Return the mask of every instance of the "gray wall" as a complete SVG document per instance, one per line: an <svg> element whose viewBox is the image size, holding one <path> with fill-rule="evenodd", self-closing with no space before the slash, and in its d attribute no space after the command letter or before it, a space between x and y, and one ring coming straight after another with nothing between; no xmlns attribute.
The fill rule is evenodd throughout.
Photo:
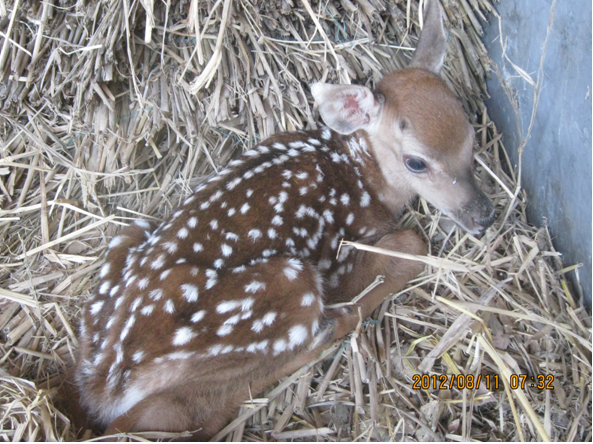
<svg viewBox="0 0 593 444"><path fill-rule="evenodd" d="M531 223L541 226L546 218L556 249L562 253L565 266L583 262L579 272L585 306L591 307L592 185L591 167L592 163L591 149L592 107L591 96L592 48L592 0L556 0L553 18L553 25L549 34L541 84L539 105L532 133L523 153L523 186L528 198L528 217ZM508 43L505 54L536 81L554 0L503 0L495 6L501 18L503 36ZM508 61L503 61L498 19L491 15L485 29L484 41L493 61L498 65L503 81L515 91L520 110L522 131L524 136L529 126L535 90L518 75ZM520 136L514 111L498 77L494 74L488 85L491 99L487 101L488 111L500 131L504 133L504 143L516 165ZM576 284L575 273L571 272L572 284Z"/></svg>

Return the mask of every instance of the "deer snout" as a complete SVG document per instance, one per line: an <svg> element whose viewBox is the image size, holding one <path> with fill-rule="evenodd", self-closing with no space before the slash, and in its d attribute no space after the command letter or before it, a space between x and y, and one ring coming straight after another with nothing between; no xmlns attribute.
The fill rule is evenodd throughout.
<svg viewBox="0 0 593 444"><path fill-rule="evenodd" d="M464 212L467 217L462 217L462 224L470 233L482 235L488 227L492 225L496 218L496 215L494 207L491 201L482 190L476 188L476 195L474 199L467 204Z"/></svg>
<svg viewBox="0 0 593 444"><path fill-rule="evenodd" d="M477 235L482 235L486 230L494 221L496 217L494 207L491 201L481 189L474 184L470 184L465 189L466 198L457 208L449 209L443 211L447 214L459 225L468 232Z"/></svg>
<svg viewBox="0 0 593 444"><path fill-rule="evenodd" d="M486 229L492 225L496 218L496 214L494 209L490 201L488 201L488 204L490 208L490 214L487 216L483 218L479 219L474 219L474 223L480 232L483 233Z"/></svg>

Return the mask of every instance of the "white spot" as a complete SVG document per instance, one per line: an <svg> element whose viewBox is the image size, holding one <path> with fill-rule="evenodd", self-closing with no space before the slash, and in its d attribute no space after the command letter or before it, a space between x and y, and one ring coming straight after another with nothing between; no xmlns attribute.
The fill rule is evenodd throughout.
<svg viewBox="0 0 593 444"><path fill-rule="evenodd" d="M276 204L278 200L277 197L273 196L268 199L268 200L271 205L272 205Z"/></svg>
<svg viewBox="0 0 593 444"><path fill-rule="evenodd" d="M173 345L179 346L187 344L191 340L198 335L189 327L180 327L175 333L173 340Z"/></svg>
<svg viewBox="0 0 593 444"><path fill-rule="evenodd" d="M217 269L219 269L222 268L224 265L224 260L222 259L217 259L213 262L213 266Z"/></svg>
<svg viewBox="0 0 593 444"><path fill-rule="evenodd" d="M273 323L277 316L277 313L275 312L268 312L263 316L262 321L264 325L269 326Z"/></svg>
<svg viewBox="0 0 593 444"><path fill-rule="evenodd" d="M183 227L178 231L177 236L178 238L183 239L187 238L189 232L187 228Z"/></svg>
<svg viewBox="0 0 593 444"><path fill-rule="evenodd" d="M233 300L229 301L224 301L219 304L216 309L217 313L223 314L236 309L237 308L241 305L239 301Z"/></svg>
<svg viewBox="0 0 593 444"><path fill-rule="evenodd" d="M177 243L173 242L167 242L163 244L163 248L171 254L175 253L178 249L178 247Z"/></svg>
<svg viewBox="0 0 593 444"><path fill-rule="evenodd" d="M217 282L217 275L216 271L211 269L207 269L205 273L208 278L208 279L205 285L205 288L208 289L212 288Z"/></svg>
<svg viewBox="0 0 593 444"><path fill-rule="evenodd" d="M182 284L180 287L183 293L183 297L189 302L196 302L198 299L199 293L198 289L199 288L194 285L190 284Z"/></svg>
<svg viewBox="0 0 593 444"><path fill-rule="evenodd" d="M209 348L208 353L212 356L217 356L223 348L222 345L218 344Z"/></svg>
<svg viewBox="0 0 593 444"><path fill-rule="evenodd" d="M263 329L264 325L262 321L260 320L255 320L252 325L251 330L257 333L261 333L261 332Z"/></svg>
<svg viewBox="0 0 593 444"><path fill-rule="evenodd" d="M104 301L100 301L91 305L90 312L93 316L98 314L104 304Z"/></svg>
<svg viewBox="0 0 593 444"><path fill-rule="evenodd" d="M250 310L243 312L241 315L241 320L245 320L250 318L253 314L252 310Z"/></svg>
<svg viewBox="0 0 593 444"><path fill-rule="evenodd" d="M111 263L107 262L102 267L100 271L100 277L103 278L109 273Z"/></svg>
<svg viewBox="0 0 593 444"><path fill-rule="evenodd" d="M178 352L173 352L168 354L163 357L167 359L168 360L175 360L186 359L194 355L194 352L182 351L176 351Z"/></svg>
<svg viewBox="0 0 593 444"><path fill-rule="evenodd" d="M115 317L113 316L109 318L105 326L106 329L110 329L110 328L113 324L115 321ZM102 349L104 349L106 345L106 341L108 340L105 340L102 345L101 348Z"/></svg>
<svg viewBox="0 0 593 444"><path fill-rule="evenodd" d="M189 205L194 199L195 201L195 196L193 195L189 197L184 201L184 206Z"/></svg>
<svg viewBox="0 0 593 444"><path fill-rule="evenodd" d="M134 275L127 279L126 283L126 287L128 287L136 281L137 277L138 276Z"/></svg>
<svg viewBox="0 0 593 444"><path fill-rule="evenodd" d="M233 331L233 329L232 325L222 325L217 331L217 335L223 337L221 336L225 336L229 334Z"/></svg>
<svg viewBox="0 0 593 444"><path fill-rule="evenodd" d="M322 271L327 270L331 267L332 263L333 262L329 259L323 259L318 262L318 269Z"/></svg>
<svg viewBox="0 0 593 444"><path fill-rule="evenodd" d="M236 242L237 241L239 240L239 236L236 234L231 232L227 232L225 235L225 237L227 240L231 240Z"/></svg>
<svg viewBox="0 0 593 444"><path fill-rule="evenodd" d="M277 233L275 229L271 228L269 228L267 233L269 238L271 239L275 239L277 237Z"/></svg>
<svg viewBox="0 0 593 444"><path fill-rule="evenodd" d="M257 229L253 229L248 232L248 237L249 237L254 241L255 241L261 237L262 235L261 231Z"/></svg>
<svg viewBox="0 0 593 444"><path fill-rule="evenodd" d="M282 203L277 203L274 207L275 212L280 213L282 212L284 208Z"/></svg>
<svg viewBox="0 0 593 444"><path fill-rule="evenodd" d="M253 192L253 190L252 189L248 189L246 192L246 197L248 198L252 196Z"/></svg>
<svg viewBox="0 0 593 444"><path fill-rule="evenodd" d="M304 343L308 335L308 332L306 327L302 325L297 325L289 329L288 333L289 337L289 345L290 349L291 349Z"/></svg>
<svg viewBox="0 0 593 444"><path fill-rule="evenodd" d="M304 186L306 187L303 187L299 188L299 193L301 196L305 195L308 191L308 187Z"/></svg>
<svg viewBox="0 0 593 444"><path fill-rule="evenodd" d="M285 268L283 271L285 275L290 281L295 280L298 276L298 271L293 268L287 267L289 268Z"/></svg>
<svg viewBox="0 0 593 444"><path fill-rule="evenodd" d="M194 277L197 276L199 272L199 268L195 267L192 267L190 270L191 277L192 276Z"/></svg>
<svg viewBox="0 0 593 444"><path fill-rule="evenodd" d="M209 224L212 229L215 230L218 228L218 221L215 219L213 219Z"/></svg>
<svg viewBox="0 0 593 444"><path fill-rule="evenodd" d="M226 244L222 244L221 247L222 252L223 256L228 257L232 254L233 250L230 246Z"/></svg>
<svg viewBox="0 0 593 444"><path fill-rule="evenodd" d="M197 225L198 221L197 217L192 217L188 220L187 225L191 228L195 228Z"/></svg>
<svg viewBox="0 0 593 444"><path fill-rule="evenodd" d="M210 202L208 201L203 202L200 206L200 209L203 210L207 209L210 205Z"/></svg>
<svg viewBox="0 0 593 444"><path fill-rule="evenodd" d="M253 280L250 284L249 284L245 286L245 292L248 293L255 293L261 290L265 290L266 286L263 282Z"/></svg>
<svg viewBox="0 0 593 444"><path fill-rule="evenodd" d="M240 301L241 305L241 310L245 312L246 311L250 310L252 308L254 301L254 300L251 296Z"/></svg>
<svg viewBox="0 0 593 444"><path fill-rule="evenodd" d="M103 282L99 289L99 294L103 295L107 293L109 291L110 287L110 281L106 281L104 282Z"/></svg>
<svg viewBox="0 0 593 444"><path fill-rule="evenodd" d="M367 207L370 203L371 198L370 197L369 193L365 191L366 192L363 192L361 199L361 204L360 202L361 207Z"/></svg>
<svg viewBox="0 0 593 444"><path fill-rule="evenodd" d="M224 325L236 325L239 321L241 317L241 315L240 314L236 314L227 319L223 324Z"/></svg>
<svg viewBox="0 0 593 444"><path fill-rule="evenodd" d="M274 355L277 355L287 349L287 344L286 340L282 339L279 339L275 341L273 345Z"/></svg>
<svg viewBox="0 0 593 444"><path fill-rule="evenodd" d="M108 248L111 249L116 247L122 244L123 240L124 240L124 236L116 236L118 237L114 237L109 244Z"/></svg>
<svg viewBox="0 0 593 444"><path fill-rule="evenodd" d="M255 353L257 350L261 351L265 350L268 344L268 340L264 340L260 342L255 342L246 347L246 351L251 353Z"/></svg>
<svg viewBox="0 0 593 444"><path fill-rule="evenodd" d="M160 274L160 279L161 281L166 279L170 273L171 273L172 269L168 269L164 271Z"/></svg>
<svg viewBox="0 0 593 444"><path fill-rule="evenodd" d="M140 311L140 313L145 316L149 316L153 311L155 307L155 305L153 304L143 307Z"/></svg>
<svg viewBox="0 0 593 444"><path fill-rule="evenodd" d="M127 321L120 335L120 341L123 341L127 336L130 330L134 324L135 322L135 315L132 315ZM122 353L123 355L123 350Z"/></svg>
<svg viewBox="0 0 593 444"><path fill-rule="evenodd" d="M247 266L243 265L232 269L232 272L236 274L237 273L241 273L245 271L246 271L246 267Z"/></svg>
<svg viewBox="0 0 593 444"><path fill-rule="evenodd" d="M149 283L149 279L148 278L144 278L139 281L138 281L137 285L140 290L142 290L146 289Z"/></svg>
<svg viewBox="0 0 593 444"><path fill-rule="evenodd" d="M282 174L283 177L287 180L289 180L292 176L293 175L292 171L288 170L284 170Z"/></svg>
<svg viewBox="0 0 593 444"><path fill-rule="evenodd" d="M150 225L147 221L143 220L136 220L135 219L134 224L140 227L145 229L149 229L150 227Z"/></svg>
<svg viewBox="0 0 593 444"><path fill-rule="evenodd" d="M210 202L214 202L220 199L221 196L222 198L223 193L221 190L217 190L213 195L212 194L209 200Z"/></svg>
<svg viewBox="0 0 593 444"><path fill-rule="evenodd" d="M245 214L250 208L250 205L248 203L244 203L239 210L241 214Z"/></svg>
<svg viewBox="0 0 593 444"><path fill-rule="evenodd" d="M165 263L165 255L163 254L161 254L158 258L151 263L150 268L154 270L155 270L159 269L163 267Z"/></svg>
<svg viewBox="0 0 593 444"><path fill-rule="evenodd" d="M161 236L152 236L149 240L150 245L154 245L153 246L161 239Z"/></svg>
<svg viewBox="0 0 593 444"><path fill-rule="evenodd" d="M173 301L170 299L166 301L164 305L164 311L168 313L172 313L175 311L175 307Z"/></svg>
<svg viewBox="0 0 593 444"><path fill-rule="evenodd" d="M307 172L300 172L296 174L295 177L302 180L306 179L309 176Z"/></svg>
<svg viewBox="0 0 593 444"><path fill-rule="evenodd" d="M334 222L333 213L331 210L326 210L323 212L323 216L327 222L327 223L331 223L330 224Z"/></svg>
<svg viewBox="0 0 593 444"><path fill-rule="evenodd" d="M197 193L205 189L208 186L205 184L203 184L199 186L193 191L196 193Z"/></svg>
<svg viewBox="0 0 593 444"><path fill-rule="evenodd" d="M347 225L351 225L353 223L354 219L354 214L350 212L346 219L346 223Z"/></svg>
<svg viewBox="0 0 593 444"><path fill-rule="evenodd" d="M297 148L301 148L305 146L305 143L302 141L298 140L289 143L289 147L297 149Z"/></svg>
<svg viewBox="0 0 593 444"><path fill-rule="evenodd" d="M231 190L235 188L242 180L242 178L238 177L229 182L226 187L229 190Z"/></svg>
<svg viewBox="0 0 593 444"><path fill-rule="evenodd" d="M116 359L114 363L112 366L114 370L115 366L114 368L113 366L114 365L120 364L123 360L123 352L122 345L120 343L114 344L113 348L116 353ZM112 370L110 367L110 374Z"/></svg>
<svg viewBox="0 0 593 444"><path fill-rule="evenodd" d="M311 306L315 299L315 295L312 293L307 293L302 296L301 305L302 306Z"/></svg>
<svg viewBox="0 0 593 444"><path fill-rule="evenodd" d="M133 302L130 307L130 312L135 312L138 307L141 303L142 301L142 297L137 297Z"/></svg>
<svg viewBox="0 0 593 444"><path fill-rule="evenodd" d="M175 219L179 217L183 212L182 210L180 210L176 211L172 216L172 219Z"/></svg>
<svg viewBox="0 0 593 444"><path fill-rule="evenodd" d="M144 352L142 351L136 351L132 356L132 360L136 363L140 363L142 360L144 356Z"/></svg>
<svg viewBox="0 0 593 444"><path fill-rule="evenodd" d="M191 320L191 322L196 323L202 320L205 316L206 311L204 310L200 310L192 315Z"/></svg>
<svg viewBox="0 0 593 444"><path fill-rule="evenodd" d="M203 245L200 243L194 243L193 246L193 251L197 253L203 251Z"/></svg>
<svg viewBox="0 0 593 444"><path fill-rule="evenodd" d="M262 252L262 256L266 258L271 256L277 253L277 250L271 249L267 249ZM264 263L266 262L264 261L263 261Z"/></svg>
<svg viewBox="0 0 593 444"><path fill-rule="evenodd" d="M340 201L341 201L343 205L348 206L350 202L350 198L348 194L346 193L345 193L340 197Z"/></svg>

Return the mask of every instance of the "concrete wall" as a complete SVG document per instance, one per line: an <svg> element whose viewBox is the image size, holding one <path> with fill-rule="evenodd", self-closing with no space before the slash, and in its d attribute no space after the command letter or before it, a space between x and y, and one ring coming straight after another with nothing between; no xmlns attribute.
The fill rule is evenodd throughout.
<svg viewBox="0 0 593 444"><path fill-rule="evenodd" d="M539 80L541 90L538 109L531 136L523 152L523 187L528 197L528 217L533 224L541 226L546 220L556 249L561 252L566 266L578 263L584 264L578 272L586 307L591 307L592 187L592 141L591 136L592 120L591 83L592 61L592 0L503 0L495 5L501 19L503 37L507 43L506 54L511 61L525 71L536 81L549 25L553 23L548 36L543 72ZM503 60L503 53L499 37L499 21L491 15L486 25L484 41L492 59L498 65L503 82L515 91L520 113L523 136L527 135L534 99L534 88L521 78L508 61ZM516 165L518 148L521 140L514 111L498 77L494 75L487 85L492 98L487 103L489 114L504 136L503 142ZM574 284L577 273L570 273Z"/></svg>

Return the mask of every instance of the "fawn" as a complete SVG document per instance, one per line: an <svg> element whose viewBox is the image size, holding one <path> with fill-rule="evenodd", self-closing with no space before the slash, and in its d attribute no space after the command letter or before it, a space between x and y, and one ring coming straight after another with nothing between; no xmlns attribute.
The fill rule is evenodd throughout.
<svg viewBox="0 0 593 444"><path fill-rule="evenodd" d="M445 34L438 2L429 2L424 29L410 67L385 76L375 92L363 86L315 84L310 88L326 126L319 130L278 134L266 140L200 186L166 222L157 227L142 220L125 229L111 241L96 293L86 304L80 330L81 348L75 376L83 407L100 427L107 427L106 432L155 430L170 431L196 430L199 438L211 437L228 422L241 402L316 357L323 349L355 328L358 322L423 270L422 263L343 248L336 259L339 240L344 238L417 255L427 254L424 241L412 231L394 231L395 223L407 203L419 194L470 232L480 234L494 221L493 205L475 183L473 175L473 131L458 100L438 76L445 54ZM346 308L330 308L325 305L351 300L380 273L386 281Z"/></svg>

